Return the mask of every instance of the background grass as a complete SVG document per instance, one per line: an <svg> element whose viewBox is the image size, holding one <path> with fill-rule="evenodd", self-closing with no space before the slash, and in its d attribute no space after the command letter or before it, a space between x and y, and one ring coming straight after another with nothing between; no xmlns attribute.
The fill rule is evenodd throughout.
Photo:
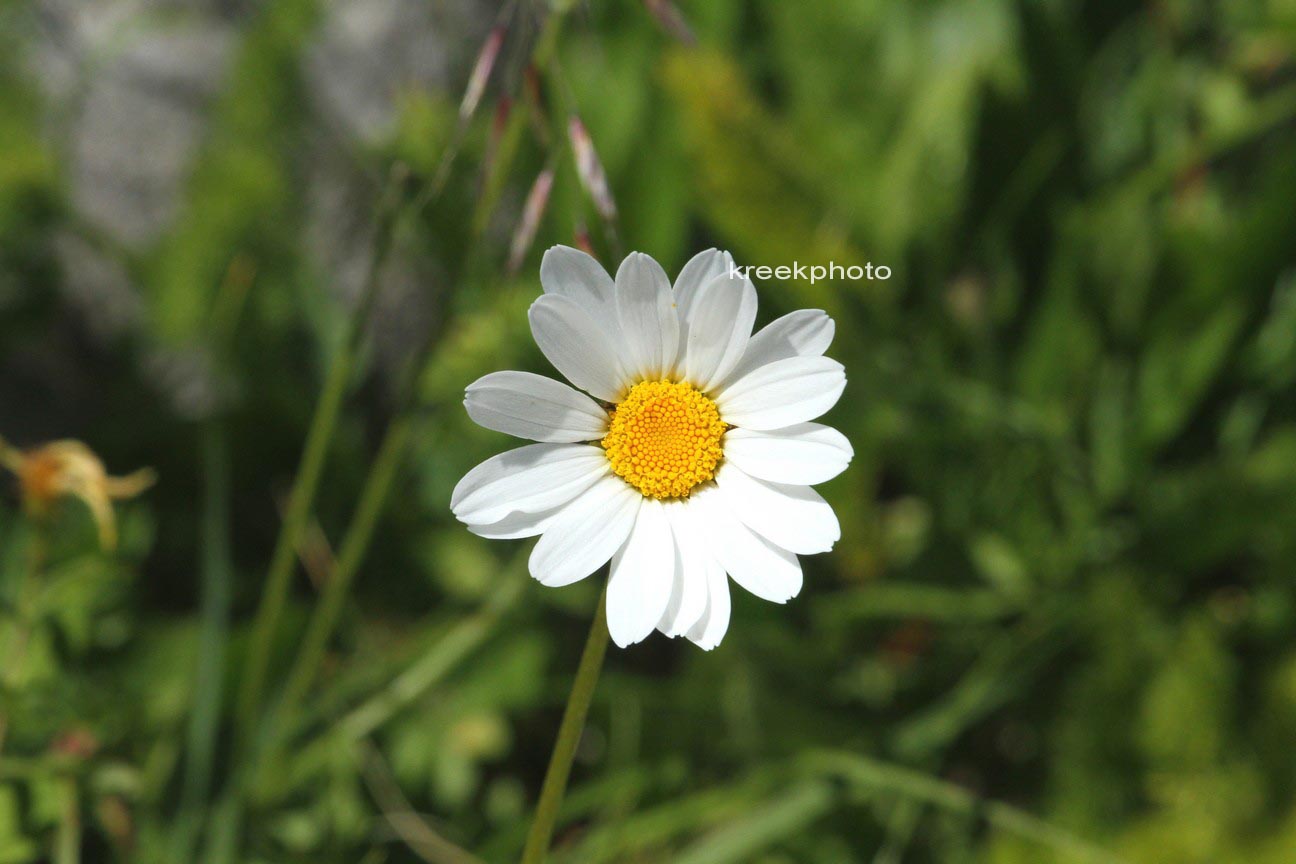
<svg viewBox="0 0 1296 864"><path fill-rule="evenodd" d="M0 430L22 447L65 436L87 441L115 473L152 465L159 485L120 508L121 548L106 554L80 505L69 501L45 521L24 517L16 484L0 496L0 667L8 732L0 759L0 861L503 862L518 856L599 585L544 590L525 575L526 542L483 542L452 520L447 499L459 476L510 442L467 421L462 386L500 367L550 372L525 327L544 247L586 239L610 267L628 248L650 252L672 270L713 244L747 264L888 264L889 281L763 282L760 323L807 305L831 312L849 388L829 418L856 446L852 469L822 488L844 525L835 552L807 560L803 595L781 608L736 592L732 627L714 653L660 637L608 657L559 828L555 862L1138 862L1288 864L1296 854L1296 174L1296 6L1284 0L1121 2L680 0L694 45L663 29L668 3L337 4L279 0L270 3L136 3L94 31L57 3L11 2L0 13ZM160 103L195 130L176 165L158 167L168 140L98 138L92 110L117 85L146 101L108 101L108 117L145 130ZM606 170L618 217L609 223L582 189L567 136L569 115L581 117ZM213 69L176 89L147 87L153 46L220 46ZM495 23L508 31L481 107L462 125L456 115L478 49ZM519 270L506 267L529 187L548 168L555 184ZM329 47L369 25L415 39L408 55L368 42L352 55ZM141 231L129 221L159 175L165 205ZM263 601L277 541L285 602ZM117 182L127 191L105 208L94 195ZM321 651L299 659L314 626ZM319 491L301 487L314 457Z"/></svg>

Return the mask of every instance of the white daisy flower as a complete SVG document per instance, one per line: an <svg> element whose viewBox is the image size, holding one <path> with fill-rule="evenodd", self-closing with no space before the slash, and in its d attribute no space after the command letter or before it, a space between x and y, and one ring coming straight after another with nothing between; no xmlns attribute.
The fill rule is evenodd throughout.
<svg viewBox="0 0 1296 864"><path fill-rule="evenodd" d="M730 255L711 249L689 260L672 287L664 270L646 253L629 254L613 280L592 256L560 245L544 254L540 274L544 293L529 310L532 333L544 356L577 388L533 373L506 371L489 374L467 387L465 405L472 420L487 428L538 442L502 453L473 468L454 489L451 504L454 514L479 536L501 539L541 536L530 557L530 572L544 586L563 586L585 578L611 559L606 611L611 638L623 648L658 630L671 637L683 635L708 651L721 642L731 614L728 578L762 599L784 604L802 589L799 555L829 551L841 533L833 509L810 487L844 471L854 452L843 434L812 421L836 404L846 384L843 365L822 355L832 340L835 324L822 310L793 311L752 335L758 301L751 280L732 276Z"/></svg>

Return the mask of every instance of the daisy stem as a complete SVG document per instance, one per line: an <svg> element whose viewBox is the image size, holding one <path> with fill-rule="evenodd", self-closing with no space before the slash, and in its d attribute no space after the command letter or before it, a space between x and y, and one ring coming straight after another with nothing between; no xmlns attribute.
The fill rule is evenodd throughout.
<svg viewBox="0 0 1296 864"><path fill-rule="evenodd" d="M529 831L522 858L522 864L542 864L549 847L577 748L600 673L609 639L606 617L606 587L600 598L566 706L543 784L535 816Z"/></svg>

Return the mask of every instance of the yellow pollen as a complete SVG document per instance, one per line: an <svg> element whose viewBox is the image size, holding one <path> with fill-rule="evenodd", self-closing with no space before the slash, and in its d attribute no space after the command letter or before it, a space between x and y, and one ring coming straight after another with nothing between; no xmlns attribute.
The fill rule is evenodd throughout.
<svg viewBox="0 0 1296 864"><path fill-rule="evenodd" d="M612 410L609 432L601 442L615 473L649 497L661 499L686 497L694 487L712 478L722 454L721 440L726 428L714 403L690 384L660 380L642 382L632 387L624 400Z"/></svg>

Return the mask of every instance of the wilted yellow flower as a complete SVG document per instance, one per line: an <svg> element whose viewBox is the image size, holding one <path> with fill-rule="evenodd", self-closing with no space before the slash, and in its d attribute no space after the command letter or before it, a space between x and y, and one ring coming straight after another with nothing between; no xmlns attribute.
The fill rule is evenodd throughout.
<svg viewBox="0 0 1296 864"><path fill-rule="evenodd" d="M0 438L0 462L18 477L24 503L30 513L38 517L44 516L58 499L70 496L80 499L89 509L97 527L101 546L106 549L115 549L117 539L116 524L111 501L133 498L149 488L155 481L155 473L150 469L142 469L122 477L110 477L99 457L83 442L72 440L55 441L27 451L12 448Z"/></svg>

